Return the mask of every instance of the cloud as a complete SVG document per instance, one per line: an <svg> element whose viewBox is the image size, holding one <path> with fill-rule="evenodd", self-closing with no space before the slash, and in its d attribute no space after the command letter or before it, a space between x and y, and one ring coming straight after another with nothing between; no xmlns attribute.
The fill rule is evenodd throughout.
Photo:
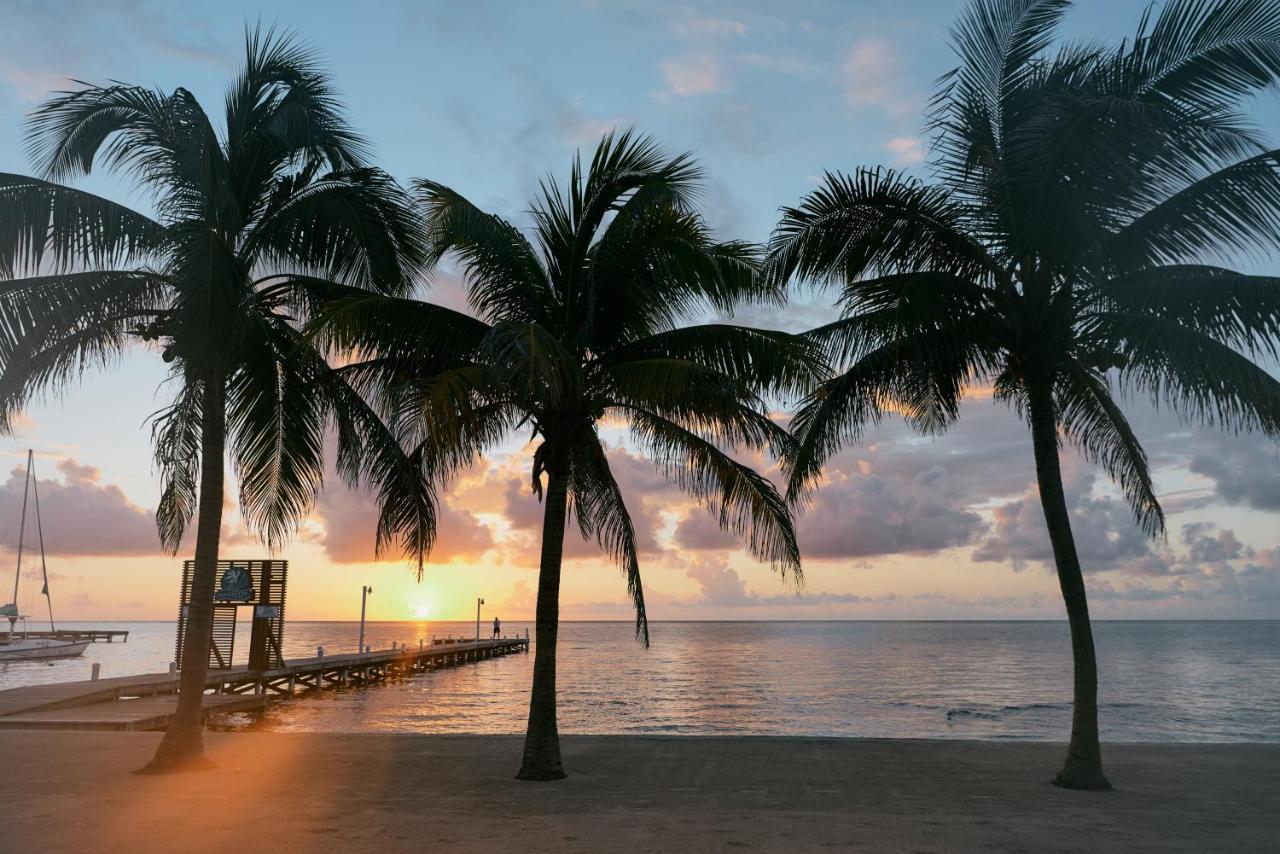
<svg viewBox="0 0 1280 854"><path fill-rule="evenodd" d="M743 64L749 66L772 72L788 74L807 74L817 72L817 66L809 60L801 57L771 53L755 52L738 53L736 59Z"/></svg>
<svg viewBox="0 0 1280 854"><path fill-rule="evenodd" d="M134 64L137 57L163 55L227 68L240 58L236 38L211 48L210 43L226 32L196 9L145 0L70 0L62 3L24 3L19 10L9 10L0 37L0 80L22 100L32 103L42 101L53 91L74 88L71 78L96 80L103 69L116 69L115 76L120 76L119 67ZM143 78L135 82L145 86L153 81ZM168 81L167 86L179 85L182 81Z"/></svg>
<svg viewBox="0 0 1280 854"><path fill-rule="evenodd" d="M1221 530L1214 536L1211 531L1216 527L1211 523L1199 522L1184 525L1181 534L1182 541L1187 547L1187 559L1196 564L1215 563L1253 556L1253 549L1241 543L1232 529Z"/></svg>
<svg viewBox="0 0 1280 854"><path fill-rule="evenodd" d="M726 607L736 607L744 605L754 604L759 597L747 592L745 581L740 578L735 570L726 565L708 561L697 563L687 571L687 576L701 588L701 604Z"/></svg>
<svg viewBox="0 0 1280 854"><path fill-rule="evenodd" d="M828 468L827 482L815 494L812 505L797 519L797 533L803 558L823 560L874 557L901 554L926 554L969 544L987 527L979 513L967 508L944 467L934 466L910 476L875 474L870 467L846 469L837 464ZM694 552L744 549L744 539L721 529L715 516L700 508L692 508L679 519L674 531L674 544Z"/></svg>
<svg viewBox="0 0 1280 854"><path fill-rule="evenodd" d="M327 484L317 501L313 517L322 523L323 531L316 539L322 546L328 558L336 563L361 563L375 561L376 497L369 493L353 490L335 479ZM437 524L437 540L428 561L439 563L478 558L491 548L494 542L490 530L471 512L450 506L446 495L439 505ZM394 561L403 559L399 554L385 554L381 560Z"/></svg>
<svg viewBox="0 0 1280 854"><path fill-rule="evenodd" d="M885 145L886 149L893 155L893 165L900 166L912 165L924 161L926 156L926 151L924 141L917 137L897 137L889 140Z"/></svg>
<svg viewBox="0 0 1280 854"><path fill-rule="evenodd" d="M898 78L896 58L891 43L882 39L868 38L856 41L849 50L842 67L846 96L855 107L888 107L896 103L902 96L901 85Z"/></svg>
<svg viewBox="0 0 1280 854"><path fill-rule="evenodd" d="M686 37L723 37L727 36L738 37L745 36L748 31L747 25L739 20L709 16L702 16L687 12L684 16L672 23L672 30L679 35Z"/></svg>
<svg viewBox="0 0 1280 854"><path fill-rule="evenodd" d="M51 555L68 556L126 556L157 555L162 553L154 520L150 512L134 504L118 486L101 482L101 472L96 468L68 458L56 464L62 481L40 478L38 486L46 552ZM14 518L2 520L6 548L15 548L18 540L19 512L22 505L25 480L25 467L12 469L8 480L0 485L0 506L13 509ZM33 512L28 514L25 549L38 549Z"/></svg>
<svg viewBox="0 0 1280 854"><path fill-rule="evenodd" d="M1216 496L1227 503L1268 511L1280 510L1280 444L1257 436L1233 436L1228 434L1207 432L1196 435L1195 450L1188 463L1189 471L1212 479Z"/></svg>
<svg viewBox="0 0 1280 854"><path fill-rule="evenodd" d="M1241 543L1231 529L1214 532L1216 526L1206 523L1193 523L1183 527L1181 539L1187 548L1186 553L1166 560L1163 573L1152 571L1129 579L1091 578L1089 584L1089 597L1102 601L1137 602L1206 602L1217 600L1255 609L1280 601L1280 546L1258 551Z"/></svg>
<svg viewBox="0 0 1280 854"><path fill-rule="evenodd" d="M745 154L756 155L766 154L772 150L773 134L769 117L761 113L757 106L748 101L732 100L713 106L706 116L706 138L717 147L728 147ZM734 219L740 221L744 206L739 200L733 213ZM711 217L716 212L707 210L704 204L704 215Z"/></svg>
<svg viewBox="0 0 1280 854"><path fill-rule="evenodd" d="M649 460L620 448L607 450L610 467L621 492L634 528L638 552L652 555L660 550L656 532L661 523L661 509L680 496L679 492L666 481ZM511 528L533 534L532 546L541 541L544 507L532 493L527 478L507 477L503 493L503 514ZM605 555L595 541L582 538L575 519L570 518L567 523L564 544L566 558L599 558Z"/></svg>
<svg viewBox="0 0 1280 854"><path fill-rule="evenodd" d="M1223 590L1246 602L1280 602L1280 546L1266 550L1258 555L1256 560L1252 560L1236 570L1229 579L1224 579Z"/></svg>
<svg viewBox="0 0 1280 854"><path fill-rule="evenodd" d="M664 61L661 66L666 88L663 94L667 97L686 97L701 96L719 91L724 84L722 68L716 57L705 54L691 54L685 56Z"/></svg>
<svg viewBox="0 0 1280 854"><path fill-rule="evenodd" d="M678 607L758 608L784 605L804 605L811 606L835 604L860 604L899 598L895 595L881 596L866 596L854 593L800 592L762 596L747 589L746 583L731 566L712 559L698 559L686 572L687 577L699 586L699 595L692 600L674 601L666 603Z"/></svg>
<svg viewBox="0 0 1280 854"><path fill-rule="evenodd" d="M852 472L834 471L816 496L814 506L800 518L798 532L802 553L809 558L827 559L876 556L906 553L929 553L970 543L983 531L984 523L980 515L964 507L945 467L932 466L910 479Z"/></svg>
<svg viewBox="0 0 1280 854"><path fill-rule="evenodd" d="M1097 477L1091 471L1079 475L1076 483L1067 485L1069 514L1082 567L1086 572L1117 569L1153 556L1151 541L1136 524L1127 503L1117 498L1091 495ZM984 539L974 551L973 560L980 562L1008 562L1019 571L1034 562L1051 568L1054 559L1038 491L1033 488L1017 500L1000 505L993 512L995 523L993 533Z"/></svg>
<svg viewBox="0 0 1280 854"><path fill-rule="evenodd" d="M97 605L96 601L86 593L82 592L77 592L68 597L68 605L74 608L80 609L92 607Z"/></svg>
<svg viewBox="0 0 1280 854"><path fill-rule="evenodd" d="M690 599L671 599L664 597L663 606L675 609L767 609L792 608L819 609L828 614L850 614L888 607L902 614L930 613L931 609L943 608L952 613L988 613L1011 609L1039 611L1047 604L1045 598L1037 594L1022 596L991 596L961 597L943 593L927 591L911 594L894 593L862 594L851 592L839 592L798 590L794 592L763 596L748 589L745 582L731 566L711 560L698 560L685 574L698 585L699 593Z"/></svg>

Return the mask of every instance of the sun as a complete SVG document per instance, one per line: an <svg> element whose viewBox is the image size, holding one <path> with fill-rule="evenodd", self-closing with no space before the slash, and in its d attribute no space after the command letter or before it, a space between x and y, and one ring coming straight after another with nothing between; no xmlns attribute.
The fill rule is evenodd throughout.
<svg viewBox="0 0 1280 854"><path fill-rule="evenodd" d="M414 615L418 618L427 618L430 614L430 606L426 603L418 603L410 606Z"/></svg>

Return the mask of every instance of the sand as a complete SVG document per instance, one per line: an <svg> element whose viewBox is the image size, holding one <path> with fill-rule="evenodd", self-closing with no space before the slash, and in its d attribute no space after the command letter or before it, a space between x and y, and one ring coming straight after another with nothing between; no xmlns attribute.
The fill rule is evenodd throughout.
<svg viewBox="0 0 1280 854"><path fill-rule="evenodd" d="M9 731L0 733L0 762L6 779L0 801L0 852L20 852L345 852L555 852L847 851L1275 851L1280 848L1280 745L1108 745L1105 756L1116 791L1104 794L1063 791L1048 784L1064 748L1049 744L787 738L567 737L563 741L569 779L554 783L517 783L518 737L243 733L209 733L208 748L218 770L165 777L131 775L150 756L157 734Z"/></svg>

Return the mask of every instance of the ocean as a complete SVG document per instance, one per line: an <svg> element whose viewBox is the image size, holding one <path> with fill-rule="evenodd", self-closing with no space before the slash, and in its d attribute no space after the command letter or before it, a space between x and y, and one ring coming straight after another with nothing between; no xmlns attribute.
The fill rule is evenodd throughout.
<svg viewBox="0 0 1280 854"><path fill-rule="evenodd" d="M660 622L651 625L652 646L647 650L634 641L631 623L567 621L561 628L558 678L560 731L585 734L791 735L858 737L1065 741L1070 730L1071 675L1068 627L1062 622ZM1100 717L1103 739L1114 742L1280 742L1280 621L1166 622L1096 622L1100 673ZM514 655L418 675L363 689L336 689L275 703L263 714L228 717L219 728L327 732L509 733L523 732L533 655ZM0 688L88 678L92 662L100 662L103 677L166 671L173 654L173 623L92 623L131 631L128 643L92 644L83 657L50 663L0 663ZM331 654L356 650L358 623L300 622L286 626L286 657L313 655L320 644ZM365 640L377 649L439 635L472 635L474 623L369 623ZM247 626L241 626L235 658L248 654ZM524 632L527 624L504 623L506 633Z"/></svg>

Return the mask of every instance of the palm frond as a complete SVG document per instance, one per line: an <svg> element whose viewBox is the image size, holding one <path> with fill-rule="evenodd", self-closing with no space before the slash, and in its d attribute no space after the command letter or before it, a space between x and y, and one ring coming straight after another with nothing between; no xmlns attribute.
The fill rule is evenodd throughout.
<svg viewBox="0 0 1280 854"><path fill-rule="evenodd" d="M425 210L427 239L435 261L450 251L457 254L465 269L470 302L474 310L487 320L538 321L552 314L555 303L550 283L533 248L519 231L500 218L483 212L459 194L438 183L420 180L414 183L421 204Z"/></svg>
<svg viewBox="0 0 1280 854"><path fill-rule="evenodd" d="M416 566L418 580L422 578L426 560L436 542L438 514L436 487L440 481L433 478L431 465L426 461L423 447L419 446L407 451L376 411L336 372L322 370L320 381L332 406L332 417L337 429L337 459L339 475L353 487L370 486L377 491L378 520L375 537L375 555L382 555L395 544Z"/></svg>
<svg viewBox="0 0 1280 854"><path fill-rule="evenodd" d="M893 338L862 353L847 370L819 386L799 404L790 424L799 444L790 462L788 491L793 501L802 500L815 484L826 461L843 446L858 441L868 425L877 425L889 411L899 414L913 427L925 433L942 432L956 420L964 390L971 382L991 371L996 361L990 342L970 335L970 327L963 323ZM856 316L844 322L855 329L861 318Z"/></svg>
<svg viewBox="0 0 1280 854"><path fill-rule="evenodd" d="M306 164L309 170L323 166L329 171L342 172L363 169L370 147L347 123L328 74L313 51L292 33L258 26L246 31L246 62L240 74L227 93L225 113L232 186L243 210L252 215L265 200L273 182L298 161Z"/></svg>
<svg viewBox="0 0 1280 854"><path fill-rule="evenodd" d="M294 526L309 513L323 482L323 451L327 404L317 374L320 370L319 357L278 324L272 329L265 323L257 336L246 344L245 354L230 377L227 388L227 421L230 452L239 485L241 515L252 530L259 533L273 551L288 541Z"/></svg>
<svg viewBox="0 0 1280 854"><path fill-rule="evenodd" d="M1087 459L1102 466L1123 491L1138 524L1149 535L1164 534L1164 515L1154 491L1147 457L1131 427L1115 402L1105 377L1073 360L1056 390L1056 404L1064 436L1083 451Z"/></svg>
<svg viewBox="0 0 1280 854"><path fill-rule="evenodd" d="M694 363L746 383L764 393L801 394L820 380L827 367L816 348L804 337L776 331L724 324L697 324L664 331L609 350L602 361L608 366L644 359L677 359Z"/></svg>
<svg viewBox="0 0 1280 854"><path fill-rule="evenodd" d="M842 284L856 280L865 273L880 275L932 270L970 279L989 279L1000 274L1000 268L982 244L966 233L962 209L942 190L932 188L890 170L861 170L852 175L828 173L820 187L806 196L798 208L784 208L780 222L770 240L768 275L775 281L785 281L793 276L816 282Z"/></svg>
<svg viewBox="0 0 1280 854"><path fill-rule="evenodd" d="M1131 269L1153 264L1177 264L1212 256L1229 258L1234 253L1270 249L1280 241L1280 150L1272 150L1255 156L1213 173L1173 193L1121 227L1106 247L1109 254Z"/></svg>
<svg viewBox="0 0 1280 854"><path fill-rule="evenodd" d="M457 311L424 301L368 294L348 289L326 288L318 281L310 287L317 300L317 314L307 330L315 339L336 353L364 353L383 359L416 362L455 363L472 359L493 329L489 324Z"/></svg>
<svg viewBox="0 0 1280 854"><path fill-rule="evenodd" d="M590 433L572 447L570 454L570 487L573 509L584 537L594 538L605 551L617 561L623 573L635 611L635 636L649 647L648 626L634 525L622 494L609 466L607 457L597 435Z"/></svg>
<svg viewBox="0 0 1280 854"><path fill-rule="evenodd" d="M15 418L33 401L43 394L62 390L73 380L78 379L91 369L109 365L124 353L126 337L117 326L110 324L91 324L54 335L30 335L11 350L0 374L0 434L12 433Z"/></svg>
<svg viewBox="0 0 1280 854"><path fill-rule="evenodd" d="M70 270L76 265L97 268L146 262L159 251L165 239L165 229L157 222L124 206L83 191L20 175L0 173L0 275L7 278L19 274Z"/></svg>
<svg viewBox="0 0 1280 854"><path fill-rule="evenodd" d="M1226 106L1253 92L1272 85L1280 75L1280 4L1255 0L1167 0L1152 23L1149 12L1144 15L1133 41L1131 75L1139 85L1141 93L1175 102L1190 102L1215 107Z"/></svg>
<svg viewBox="0 0 1280 854"><path fill-rule="evenodd" d="M710 442L670 420L638 408L627 407L631 418L632 431L647 448L667 476L676 484L703 502L716 516L721 527L746 538L751 553L759 559L767 561L784 576L789 572L798 585L802 580L801 560L793 523L787 503L768 479L730 457Z"/></svg>
<svg viewBox="0 0 1280 854"><path fill-rule="evenodd" d="M1204 265L1177 265L1146 270L1100 284L1096 290L1097 305L1128 313L1150 314L1202 332L1236 349L1276 357L1280 346L1280 277L1244 275L1225 268Z"/></svg>
<svg viewBox="0 0 1280 854"><path fill-rule="evenodd" d="M127 173L153 192L153 201L164 216L171 218L199 216L208 212L210 202L226 188L226 161L216 134L202 108L189 91L180 88L169 94L134 86L117 84L105 87L87 85L78 91L61 93L40 106L29 118L27 136L30 153L43 176L57 182L90 172L99 158L108 170Z"/></svg>
<svg viewBox="0 0 1280 854"><path fill-rule="evenodd" d="M280 180L270 204L245 238L244 254L254 263L294 269L365 290L398 295L408 292L428 261L424 239L407 196L388 175L374 168L310 177L304 175Z"/></svg>
<svg viewBox="0 0 1280 854"><path fill-rule="evenodd" d="M1032 71L1035 59L1051 45L1057 25L1071 0L974 0L952 30L952 44L962 63L954 74L958 99L980 101L990 115L997 118L996 140L1000 138L998 120L1002 113L1004 97L1018 88L1024 76Z"/></svg>
<svg viewBox="0 0 1280 854"><path fill-rule="evenodd" d="M1205 333L1153 314L1100 312L1089 317L1082 338L1100 350L1113 349L1119 354L1121 386L1149 394L1154 403L1167 405L1181 416L1204 424L1236 430L1259 430L1268 435L1280 435L1280 382L1243 355Z"/></svg>
<svg viewBox="0 0 1280 854"><path fill-rule="evenodd" d="M152 416L152 438L155 463L161 478L161 497L157 507L155 519L162 546L172 554L180 548L185 533L197 509L201 458L203 385L200 381L188 381L181 384L177 396L171 405Z"/></svg>

